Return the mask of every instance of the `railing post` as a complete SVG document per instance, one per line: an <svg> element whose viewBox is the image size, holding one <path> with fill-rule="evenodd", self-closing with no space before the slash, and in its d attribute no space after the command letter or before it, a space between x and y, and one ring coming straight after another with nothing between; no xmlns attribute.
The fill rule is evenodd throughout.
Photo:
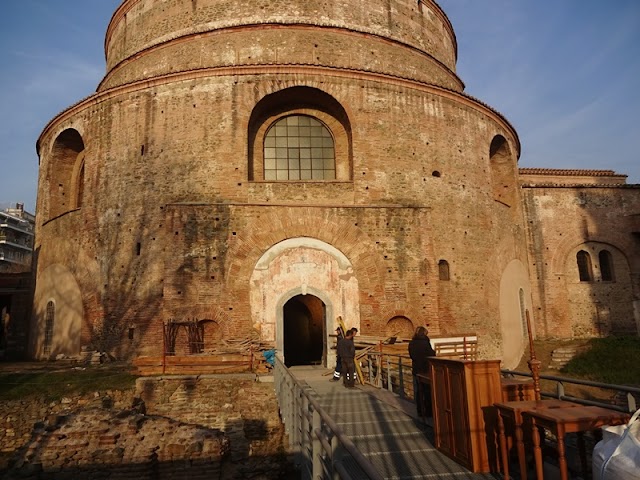
<svg viewBox="0 0 640 480"><path fill-rule="evenodd" d="M558 399L563 399L565 395L565 391L564 386L562 382L558 382L556 386L557 396Z"/></svg>
<svg viewBox="0 0 640 480"><path fill-rule="evenodd" d="M336 460L336 456L339 445L338 437L334 434L331 439L331 449L330 474L330 478L333 480L339 480L339 475L334 467Z"/></svg>
<svg viewBox="0 0 640 480"><path fill-rule="evenodd" d="M402 364L402 358L400 355L398 358L399 384L399 395L402 399L403 398L405 397L404 384L404 380Z"/></svg>
<svg viewBox="0 0 640 480"><path fill-rule="evenodd" d="M311 461L309 450L312 438L311 437L312 433L310 433L309 424L309 420L308 416L309 406L308 398L303 395L302 399L301 418L301 449L306 462Z"/></svg>
<svg viewBox="0 0 640 480"><path fill-rule="evenodd" d="M391 369L391 364L388 355L386 360L387 366L387 389L392 392L393 390L392 384Z"/></svg>
<svg viewBox="0 0 640 480"><path fill-rule="evenodd" d="M315 408L313 412L312 423L312 479L317 479L322 478L322 460L321 456L322 450L322 445L319 437L321 430L321 418L319 412Z"/></svg>

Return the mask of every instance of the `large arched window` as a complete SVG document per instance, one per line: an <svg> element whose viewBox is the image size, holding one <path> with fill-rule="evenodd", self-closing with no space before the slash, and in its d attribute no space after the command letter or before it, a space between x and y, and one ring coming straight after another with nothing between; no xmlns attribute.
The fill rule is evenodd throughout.
<svg viewBox="0 0 640 480"><path fill-rule="evenodd" d="M580 282L589 282L593 281L593 273L591 259L590 254L583 250L581 250L577 253L576 257L579 275Z"/></svg>
<svg viewBox="0 0 640 480"><path fill-rule="evenodd" d="M306 115L290 115L275 121L268 129L264 139L264 180L332 180L336 179L334 139L331 133L327 127L316 118Z"/></svg>
<svg viewBox="0 0 640 480"><path fill-rule="evenodd" d="M266 96L259 101L252 111L248 126L248 181L284 182L349 181L353 179L351 155L351 126L346 112L340 103L330 95L316 88L297 86L284 89Z"/></svg>
<svg viewBox="0 0 640 480"><path fill-rule="evenodd" d="M599 253L599 261L601 277L602 281L606 281L611 282L615 281L612 253L607 250L601 250Z"/></svg>

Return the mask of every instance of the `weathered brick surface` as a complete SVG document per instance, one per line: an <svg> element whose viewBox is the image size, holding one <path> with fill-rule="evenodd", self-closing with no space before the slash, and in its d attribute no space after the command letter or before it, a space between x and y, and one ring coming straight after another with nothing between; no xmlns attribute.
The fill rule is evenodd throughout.
<svg viewBox="0 0 640 480"><path fill-rule="evenodd" d="M2 446L0 471L5 479L22 478L44 479L55 478L101 478L136 479L183 478L198 479L212 478L229 479L242 478L281 479L290 468L285 447L284 428L280 420L273 385L256 383L253 376L225 376L221 378L207 377L139 378L135 394L141 396L147 403L135 402L137 408L131 409L134 392L109 392L108 396L97 394L86 397L74 397L50 404L36 401L8 402L0 405L0 442Z"/></svg>
<svg viewBox="0 0 640 480"><path fill-rule="evenodd" d="M529 184L523 188L523 197L530 224L529 248L532 261L532 281L535 286L539 334L549 337L586 337L613 334L637 334L640 327L636 304L640 297L638 260L640 256L637 216L640 211L640 187L621 184L591 184L575 178L584 186L573 186L552 177L545 179L547 183L540 184L525 174L521 179ZM580 281L576 257L579 250L589 252L593 267L593 281ZM603 281L598 256L602 250L610 251L613 262L613 281Z"/></svg>

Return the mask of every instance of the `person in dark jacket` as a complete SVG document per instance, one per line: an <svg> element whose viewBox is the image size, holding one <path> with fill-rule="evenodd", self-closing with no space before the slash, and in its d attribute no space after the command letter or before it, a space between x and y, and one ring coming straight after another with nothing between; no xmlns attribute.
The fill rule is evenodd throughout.
<svg viewBox="0 0 640 480"><path fill-rule="evenodd" d="M341 359L344 376L344 386L348 388L353 388L355 385L355 345L353 341L354 333L352 329L351 329L346 332L345 337L339 340L337 347L337 353Z"/></svg>
<svg viewBox="0 0 640 480"><path fill-rule="evenodd" d="M412 360L412 367L414 394L418 415L424 417L432 415L431 406L431 392L430 385L423 382L418 381L418 374L429 375L429 368L428 357L435 356L436 354L427 335L428 331L425 327L421 326L416 329L415 333L409 344L409 354Z"/></svg>

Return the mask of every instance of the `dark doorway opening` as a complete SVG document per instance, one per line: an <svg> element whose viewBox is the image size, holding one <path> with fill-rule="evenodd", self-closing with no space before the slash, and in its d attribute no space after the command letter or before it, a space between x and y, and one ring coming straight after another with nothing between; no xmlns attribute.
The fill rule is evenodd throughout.
<svg viewBox="0 0 640 480"><path fill-rule="evenodd" d="M289 367L299 365L319 365L323 363L324 345L325 305L319 298L312 295L299 295L290 299L284 306L283 316L284 336L284 351L285 365Z"/></svg>

